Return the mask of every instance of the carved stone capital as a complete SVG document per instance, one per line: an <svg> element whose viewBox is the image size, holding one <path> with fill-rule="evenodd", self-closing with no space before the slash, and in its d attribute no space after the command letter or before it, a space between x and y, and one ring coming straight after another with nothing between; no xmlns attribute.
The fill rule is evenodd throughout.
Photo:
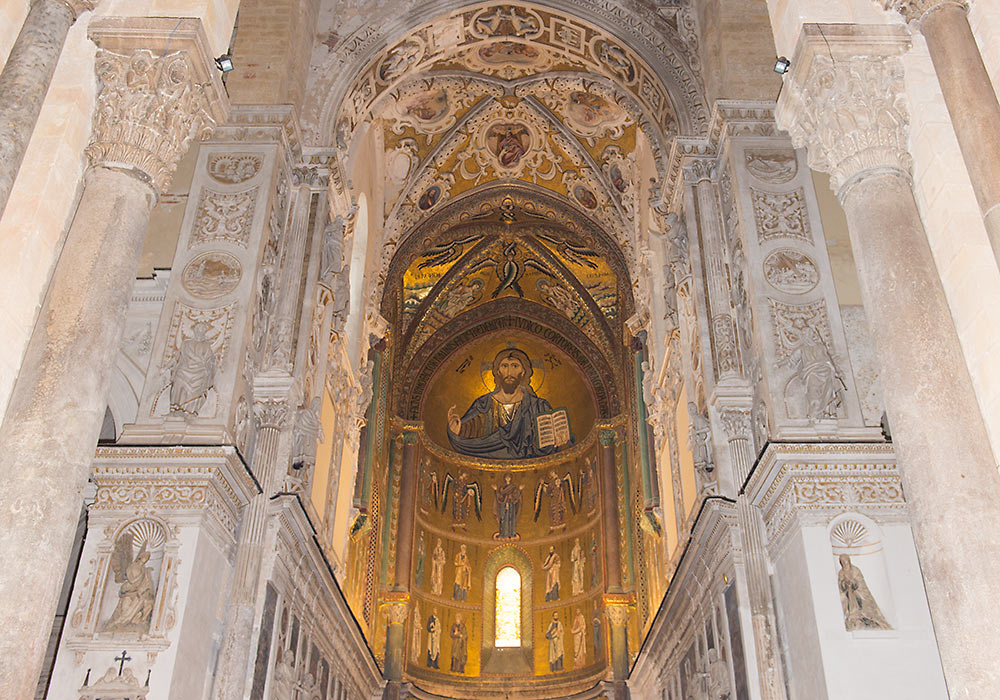
<svg viewBox="0 0 1000 700"><path fill-rule="evenodd" d="M286 402L274 400L265 400L255 402L253 409L254 414L260 428L271 428L279 430L284 426L288 412L288 406Z"/></svg>
<svg viewBox="0 0 1000 700"><path fill-rule="evenodd" d="M31 0L31 4L34 5L43 2L52 2L65 7L71 12L74 20L78 18L84 12L94 10L97 4L99 4L100 0Z"/></svg>
<svg viewBox="0 0 1000 700"><path fill-rule="evenodd" d="M938 9L949 6L959 7L968 12L968 3L963 0L878 0L885 10L897 12L909 23L914 22L918 23L928 14Z"/></svg>
<svg viewBox="0 0 1000 700"><path fill-rule="evenodd" d="M404 625L408 617L409 607L408 603L403 601L394 601L382 604L382 610L389 625Z"/></svg>
<svg viewBox="0 0 1000 700"><path fill-rule="evenodd" d="M605 429L600 429L599 435L599 439L602 446L607 447L613 447L617 440L617 432L613 429Z"/></svg>
<svg viewBox="0 0 1000 700"><path fill-rule="evenodd" d="M92 138L86 152L91 165L127 169L135 172L159 193L166 189L179 161L193 138L205 138L216 124L224 120L228 107L223 88L214 67L200 20L156 18L109 18L94 21L89 28L89 36L99 46L95 67L100 86L94 117Z"/></svg>
<svg viewBox="0 0 1000 700"><path fill-rule="evenodd" d="M729 441L740 439L745 439L749 440L751 436L751 411L748 409L725 409L718 414L724 430Z"/></svg>
<svg viewBox="0 0 1000 700"><path fill-rule="evenodd" d="M909 45L909 36L904 26L822 25L808 24L803 26L792 69L779 99L777 116L779 125L789 133L796 147L807 147L810 168L830 173L834 190L841 196L849 185L874 172L895 171L909 177L913 160L906 147L909 117L904 98L903 67L899 56Z"/></svg>
<svg viewBox="0 0 1000 700"><path fill-rule="evenodd" d="M607 614L612 625L623 626L627 624L629 610L627 605L619 604L609 604L605 606Z"/></svg>
<svg viewBox="0 0 1000 700"><path fill-rule="evenodd" d="M714 157L710 158L698 158L690 159L683 167L683 174L686 182L693 185L705 181L712 181L716 178L717 172L717 165Z"/></svg>

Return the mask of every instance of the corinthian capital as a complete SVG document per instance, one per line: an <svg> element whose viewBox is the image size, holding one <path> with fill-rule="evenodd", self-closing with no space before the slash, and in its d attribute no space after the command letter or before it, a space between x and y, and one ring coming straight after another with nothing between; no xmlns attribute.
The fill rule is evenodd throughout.
<svg viewBox="0 0 1000 700"><path fill-rule="evenodd" d="M884 9L897 12L902 15L907 22L919 22L924 16L933 11L946 6L956 6L968 11L968 4L963 0L879 0Z"/></svg>
<svg viewBox="0 0 1000 700"><path fill-rule="evenodd" d="M83 12L94 10L100 0L33 0L33 4L38 2L49 1L55 2L68 8L76 20Z"/></svg>
<svg viewBox="0 0 1000 700"><path fill-rule="evenodd" d="M785 85L778 103L777 119L780 127L788 131L796 147L807 147L810 167L830 173L834 190L840 194L844 187L870 172L892 170L910 175L912 159L907 149L908 112L905 105L902 64L899 55L910 45L907 30L901 26L822 25L808 24L803 26L791 74L787 75Z"/></svg>
<svg viewBox="0 0 1000 700"><path fill-rule="evenodd" d="M94 118L91 142L86 152L92 166L118 167L138 172L160 193L167 187L178 162L193 138L204 138L216 124L225 118L227 106L223 88L214 68L200 21L191 19L143 18L108 18L92 22L89 35L100 47L95 61L100 87Z"/></svg>

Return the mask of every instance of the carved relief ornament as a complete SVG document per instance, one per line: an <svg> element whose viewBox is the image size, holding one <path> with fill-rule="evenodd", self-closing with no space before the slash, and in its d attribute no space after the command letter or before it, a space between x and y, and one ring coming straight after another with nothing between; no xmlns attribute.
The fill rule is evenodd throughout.
<svg viewBox="0 0 1000 700"><path fill-rule="evenodd" d="M968 12L968 3L963 0L881 0L880 3L885 10L897 12L908 22L918 22L929 13L938 9L948 6L959 7Z"/></svg>
<svg viewBox="0 0 1000 700"><path fill-rule="evenodd" d="M796 147L807 147L809 167L830 173L833 189L841 196L847 185L873 171L894 171L909 177L913 160L906 147L909 118L904 95L904 70L899 54L909 46L906 27L870 27L854 25L804 25L791 73L779 100L777 119L780 127L788 131Z"/></svg>
<svg viewBox="0 0 1000 700"><path fill-rule="evenodd" d="M100 85L93 121L92 139L85 152L91 165L128 169L139 172L159 194L167 187L179 160L193 138L205 138L217 122L224 121L226 110L223 88L210 63L207 44L200 20L141 18L128 19L108 18L91 23L89 35L98 45L95 68Z"/></svg>

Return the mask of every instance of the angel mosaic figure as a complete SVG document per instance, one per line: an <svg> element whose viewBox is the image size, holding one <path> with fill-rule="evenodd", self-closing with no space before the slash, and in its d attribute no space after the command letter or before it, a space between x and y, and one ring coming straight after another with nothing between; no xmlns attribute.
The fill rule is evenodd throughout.
<svg viewBox="0 0 1000 700"><path fill-rule="evenodd" d="M429 460L423 460L422 464L421 485L421 507L424 512L429 512L432 507L437 509L439 501L439 485L437 473L431 469Z"/></svg>
<svg viewBox="0 0 1000 700"><path fill-rule="evenodd" d="M574 514L577 509L575 482L568 473L561 477L552 469L549 479L540 481L535 491L534 504L534 518L536 522L541 511L542 495L548 496L549 500L550 532L565 527L566 521L567 501Z"/></svg>
<svg viewBox="0 0 1000 700"><path fill-rule="evenodd" d="M148 631L151 618L155 594L152 571L147 565L150 557L144 541L135 557L132 556L133 540L132 535L124 535L116 541L111 562L115 582L120 584L118 603L105 627L106 632L133 632L144 633Z"/></svg>
<svg viewBox="0 0 1000 700"><path fill-rule="evenodd" d="M470 505L474 507L475 513L478 520L482 520L482 501L481 490L478 482L470 480L467 472L461 470L457 477L453 477L451 473L446 474L442 485L441 512L445 510L448 502L449 492L452 492L452 513L453 527L465 527Z"/></svg>
<svg viewBox="0 0 1000 700"><path fill-rule="evenodd" d="M581 496L582 503L586 512L590 513L596 510L597 498L597 477L595 472L593 459L587 456L584 468L580 471L578 492Z"/></svg>

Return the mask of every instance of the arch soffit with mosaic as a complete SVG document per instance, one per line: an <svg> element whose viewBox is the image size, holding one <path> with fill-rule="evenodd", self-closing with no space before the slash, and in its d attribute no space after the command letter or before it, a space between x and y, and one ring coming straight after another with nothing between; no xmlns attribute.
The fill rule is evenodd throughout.
<svg viewBox="0 0 1000 700"><path fill-rule="evenodd" d="M562 2L510 3L471 3L456 9L456 2L433 0L403 12L395 3L386 4L385 13L373 15L366 24L338 42L315 72L304 109L307 139L315 146L329 145L335 137L340 147L346 147L348 133L339 132L346 106L355 117L362 115L381 94L450 53L510 37L512 33L481 36L464 30L479 15L494 8L514 8L544 19L543 27L534 34L547 37L554 51L561 41L563 55L572 55L569 38L574 31L583 33L588 47L600 42L613 48L603 52L608 60L600 61L583 50L598 73L608 75L647 106L647 118L657 125L668 122L660 118L668 109L677 121L677 130L684 135L701 135L708 126L709 112L701 82L696 31L693 14L685 2L672 10L673 24L664 17L643 7L627 8L614 0L573 4L572 11L564 11ZM393 66L404 66L401 71L383 71L384 80L374 74L390 58ZM435 19L414 28L408 18L429 16ZM440 38L450 29L455 42L430 39L432 28ZM622 58L633 61L633 76L623 67ZM418 48L399 51L409 40ZM352 131L361 120L355 118L347 128ZM426 47L443 49L437 53L426 54ZM455 29L459 18L463 24Z"/></svg>

